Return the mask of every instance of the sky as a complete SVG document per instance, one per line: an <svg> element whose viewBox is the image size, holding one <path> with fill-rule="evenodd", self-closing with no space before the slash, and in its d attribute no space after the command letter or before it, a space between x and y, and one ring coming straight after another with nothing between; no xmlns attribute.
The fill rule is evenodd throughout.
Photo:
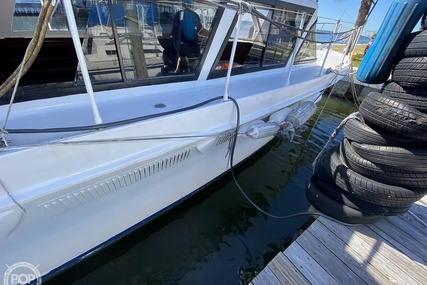
<svg viewBox="0 0 427 285"><path fill-rule="evenodd" d="M318 16L333 19L340 19L345 22L342 26L347 27L341 30L348 30L356 20L360 6L361 0L318 0ZM369 36L378 31L385 16L392 2L391 0L378 0L378 1L366 24L362 35Z"/></svg>

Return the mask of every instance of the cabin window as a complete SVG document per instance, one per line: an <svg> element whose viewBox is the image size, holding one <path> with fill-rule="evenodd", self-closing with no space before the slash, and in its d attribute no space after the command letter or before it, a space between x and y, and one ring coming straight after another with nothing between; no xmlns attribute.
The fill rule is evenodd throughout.
<svg viewBox="0 0 427 285"><path fill-rule="evenodd" d="M262 67L274 67L286 65L294 49L299 32L300 27L305 28L312 17L307 11L299 10L299 6L294 6L287 8L281 8L253 5L263 16L256 16L252 14L244 14L241 25L237 47L233 65L233 73L245 72L245 70L256 70ZM213 77L225 75L223 71L228 65L235 33L233 29L230 36L224 46L222 54L217 60L214 70ZM310 41L303 44L297 57L299 61L306 60L313 57L313 46ZM265 19L266 18L271 19L272 22Z"/></svg>
<svg viewBox="0 0 427 285"><path fill-rule="evenodd" d="M218 8L218 6L190 0L174 0L168 1L148 0L144 1L132 0L71 0L78 28L80 32L83 50L90 75L93 84L109 82L116 82L152 78L160 78L174 76L196 74L202 58L205 53ZM34 31L41 8L42 0L16 0L12 26L14 31ZM57 7L48 28L50 32L68 30L64 8L61 1ZM83 80L79 66L76 73L76 83L82 86Z"/></svg>
<svg viewBox="0 0 427 285"><path fill-rule="evenodd" d="M315 33L316 29L316 25L313 25L308 34L297 54L295 60L295 62L302 62L316 59L316 44L315 39L316 41L316 35Z"/></svg>
<svg viewBox="0 0 427 285"><path fill-rule="evenodd" d="M37 23L38 18L42 5L43 0L15 0L15 7L12 22L12 31L34 31ZM94 1L78 0L73 0L72 3L76 20L77 26L79 30L85 30L87 19L87 6ZM64 9L61 1L57 7L48 26L48 31L66 31L68 28Z"/></svg>
<svg viewBox="0 0 427 285"><path fill-rule="evenodd" d="M307 21L306 14L301 11L296 10L292 11L288 10L281 10L275 9L273 16L273 20L278 23L284 24L284 26L280 27L276 25L272 25L269 36L264 61L264 65L286 64L294 48L298 34L298 29L302 24L304 27Z"/></svg>
<svg viewBox="0 0 427 285"><path fill-rule="evenodd" d="M251 14L246 13L242 17L241 27L238 36L238 40L236 52L234 59L233 68L237 68L242 69L254 67L260 67L262 64L263 53L266 47L268 35L270 27L270 22L264 19ZM225 47L221 56L218 60L215 68L217 71L222 70L227 68L229 61L232 47L235 36L235 28L232 32L226 43ZM258 11L268 18L271 18L272 10L267 8L257 7Z"/></svg>
<svg viewBox="0 0 427 285"><path fill-rule="evenodd" d="M139 79L156 78L193 74L197 71L207 45L218 7L187 0L183 1L132 1L115 1L109 5L104 2L91 4L88 14L87 27L83 43L84 52L86 56L88 68L94 84L107 81L127 81ZM78 75L78 81L83 80ZM113 23L110 19L115 19Z"/></svg>

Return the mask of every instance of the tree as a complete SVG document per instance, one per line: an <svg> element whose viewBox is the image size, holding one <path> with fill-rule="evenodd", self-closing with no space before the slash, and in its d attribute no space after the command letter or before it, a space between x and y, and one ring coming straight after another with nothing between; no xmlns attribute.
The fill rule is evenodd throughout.
<svg viewBox="0 0 427 285"><path fill-rule="evenodd" d="M355 23L355 27L358 27L362 26L366 23L369 12L372 6L372 4L377 4L375 3L379 0L361 0L358 16ZM344 1L345 0L334 0L338 2ZM323 1L321 0L320 0L318 1Z"/></svg>
<svg viewBox="0 0 427 285"><path fill-rule="evenodd" d="M365 24L366 24L368 16L372 6L372 4L376 4L377 0L361 0L361 2L358 15L355 24L355 28L359 28L357 32L352 34L347 45L346 49L347 53L353 52L354 49L357 44L357 41Z"/></svg>
<svg viewBox="0 0 427 285"><path fill-rule="evenodd" d="M372 0L362 0L361 3L359 10L358 16L355 23L355 27L360 27L364 25L365 25L370 10L372 5L375 1L376 4L376 1Z"/></svg>

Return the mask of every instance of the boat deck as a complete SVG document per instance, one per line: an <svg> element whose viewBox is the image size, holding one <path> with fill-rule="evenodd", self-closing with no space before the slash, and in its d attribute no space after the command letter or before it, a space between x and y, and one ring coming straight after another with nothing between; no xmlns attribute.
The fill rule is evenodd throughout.
<svg viewBox="0 0 427 285"><path fill-rule="evenodd" d="M284 251L278 254L257 277L252 280L251 285L282 284L403 284L427 284L427 196L415 203L405 215L390 217L374 224L353 226L351 227L342 225L324 218L319 218Z"/></svg>

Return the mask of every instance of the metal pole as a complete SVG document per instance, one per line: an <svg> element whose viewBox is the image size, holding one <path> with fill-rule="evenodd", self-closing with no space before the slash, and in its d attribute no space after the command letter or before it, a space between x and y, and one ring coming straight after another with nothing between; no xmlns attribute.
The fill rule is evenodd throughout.
<svg viewBox="0 0 427 285"><path fill-rule="evenodd" d="M228 100L228 92L229 84L231 73L233 66L234 58L237 46L242 17L243 12L242 14L239 9L238 16L238 21L237 23L235 36L233 42L232 48L229 61L227 72L225 87L225 91L223 96L223 100Z"/></svg>
<svg viewBox="0 0 427 285"><path fill-rule="evenodd" d="M298 37L295 41L293 48L293 51L291 55L288 63L289 65L288 74L285 83L285 85L289 85L290 83L290 77L292 72L292 68L295 60L296 55L298 51L297 49L297 45ZM305 11L302 15L301 20L299 27L300 32L299 30L297 33L297 34L300 38L302 36L302 32L301 30L303 29L305 22L306 14Z"/></svg>
<svg viewBox="0 0 427 285"><path fill-rule="evenodd" d="M68 24L71 34L74 46L79 63L87 92L89 96L95 123L100 125L102 122L94 96L92 87L89 75L81 45L73 11L71 3L71 0L62 0L65 11Z"/></svg>
<svg viewBox="0 0 427 285"><path fill-rule="evenodd" d="M322 66L319 73L319 76L321 76L327 59L332 46L332 42L335 42L338 36L338 33L340 24L340 20L338 20L336 25L334 29L334 32L333 41L330 42L322 64Z"/></svg>
<svg viewBox="0 0 427 285"><path fill-rule="evenodd" d="M114 8L112 2L112 0L108 0L108 5L110 12L110 18L112 31L115 45L117 53L119 66L123 82L124 81L126 81L126 75L123 64L123 58L120 46L120 43L119 38L117 34L117 26L115 20L116 20L114 12ZM117 4L120 5L122 4Z"/></svg>

